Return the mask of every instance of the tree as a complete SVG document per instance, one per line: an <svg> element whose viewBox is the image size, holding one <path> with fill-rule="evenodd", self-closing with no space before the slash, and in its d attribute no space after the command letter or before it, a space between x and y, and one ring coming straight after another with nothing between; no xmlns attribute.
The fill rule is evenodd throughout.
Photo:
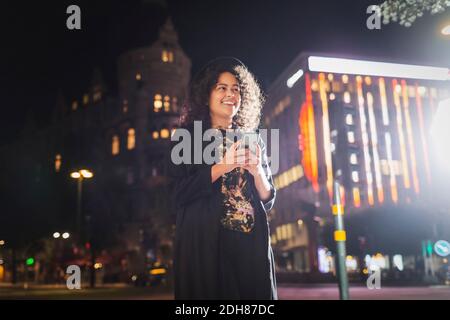
<svg viewBox="0 0 450 320"><path fill-rule="evenodd" d="M422 17L424 13L429 11L432 15L444 12L450 5L450 0L387 0L380 5L381 16L383 19L383 24L389 24L391 21L396 22L406 27L410 27L416 19Z"/></svg>

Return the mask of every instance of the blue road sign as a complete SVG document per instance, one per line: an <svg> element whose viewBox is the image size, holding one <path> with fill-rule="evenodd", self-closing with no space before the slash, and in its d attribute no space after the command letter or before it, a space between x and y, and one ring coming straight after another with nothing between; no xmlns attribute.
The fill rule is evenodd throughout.
<svg viewBox="0 0 450 320"><path fill-rule="evenodd" d="M436 254L442 257L445 257L449 255L450 253L450 243L444 240L438 240L434 245L434 250Z"/></svg>

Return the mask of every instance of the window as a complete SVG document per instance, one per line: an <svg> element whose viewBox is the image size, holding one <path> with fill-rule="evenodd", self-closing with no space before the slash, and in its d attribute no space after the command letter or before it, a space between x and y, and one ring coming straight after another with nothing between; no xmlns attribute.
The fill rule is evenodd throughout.
<svg viewBox="0 0 450 320"><path fill-rule="evenodd" d="M119 154L119 149L120 145L119 144L119 139L118 135L114 135L112 138L112 155L116 155Z"/></svg>
<svg viewBox="0 0 450 320"><path fill-rule="evenodd" d="M353 118L352 114L347 114L346 117L346 124L349 125L353 125Z"/></svg>
<svg viewBox="0 0 450 320"><path fill-rule="evenodd" d="M169 112L170 110L170 98L167 94L164 98L164 110L165 112Z"/></svg>
<svg viewBox="0 0 450 320"><path fill-rule="evenodd" d="M135 129L131 128L128 131L127 146L128 150L131 150L135 148Z"/></svg>
<svg viewBox="0 0 450 320"><path fill-rule="evenodd" d="M135 75L137 81L141 81L142 80L142 76L141 73L137 73L136 76Z"/></svg>
<svg viewBox="0 0 450 320"><path fill-rule="evenodd" d="M353 171L352 174L352 180L355 182L359 182L359 176L358 171Z"/></svg>
<svg viewBox="0 0 450 320"><path fill-rule="evenodd" d="M86 105L89 103L89 95L87 94L86 93L83 97L83 104Z"/></svg>
<svg viewBox="0 0 450 320"><path fill-rule="evenodd" d="M175 112L177 112L178 107L177 103L178 103L177 97L172 97L172 110Z"/></svg>
<svg viewBox="0 0 450 320"><path fill-rule="evenodd" d="M100 101L102 96L102 95L101 91L96 91L93 96L93 101L96 102Z"/></svg>
<svg viewBox="0 0 450 320"><path fill-rule="evenodd" d="M347 105L348 104L351 102L351 97L349 92L347 90L344 94L344 101Z"/></svg>
<svg viewBox="0 0 450 320"><path fill-rule="evenodd" d="M354 153L350 155L350 163L354 165L356 165L358 163L357 160L357 155Z"/></svg>
<svg viewBox="0 0 450 320"><path fill-rule="evenodd" d="M161 58L163 62L170 62L170 63L174 61L174 56L172 51L164 50L162 52Z"/></svg>
<svg viewBox="0 0 450 320"><path fill-rule="evenodd" d="M154 97L154 112L159 112L161 110L162 106L162 96L160 94L156 94Z"/></svg>
<svg viewBox="0 0 450 320"><path fill-rule="evenodd" d="M160 134L161 138L165 139L169 138L170 134L169 130L166 128L162 128Z"/></svg>
<svg viewBox="0 0 450 320"><path fill-rule="evenodd" d="M128 100L124 100L123 102L123 106L122 109L123 113L127 113L129 108L128 105Z"/></svg>
<svg viewBox="0 0 450 320"><path fill-rule="evenodd" d="M72 111L76 111L78 108L78 100L77 102L76 100L72 102L72 107L71 105Z"/></svg>
<svg viewBox="0 0 450 320"><path fill-rule="evenodd" d="M128 168L126 182L128 185L132 185L134 182L134 174L132 168Z"/></svg>
<svg viewBox="0 0 450 320"><path fill-rule="evenodd" d="M348 131L347 136L348 134L348 142L351 143L355 143L355 136L353 131Z"/></svg>
<svg viewBox="0 0 450 320"><path fill-rule="evenodd" d="M59 154L57 154L55 158L55 170L56 172L60 172L61 164L61 155Z"/></svg>

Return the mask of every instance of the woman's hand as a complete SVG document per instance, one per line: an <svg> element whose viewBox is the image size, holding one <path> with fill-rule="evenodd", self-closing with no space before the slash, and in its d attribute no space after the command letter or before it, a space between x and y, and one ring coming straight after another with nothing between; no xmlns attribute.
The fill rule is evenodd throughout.
<svg viewBox="0 0 450 320"><path fill-rule="evenodd" d="M262 157L261 153L261 149L258 143L254 142L255 148L256 153L254 153L250 150L249 149L245 149L245 158L246 160L244 166L241 166L245 169L251 174L255 177L259 175L264 175L264 170L263 170L261 157Z"/></svg>
<svg viewBox="0 0 450 320"><path fill-rule="evenodd" d="M247 150L241 148L241 141L237 141L230 146L225 152L225 155L219 163L221 165L225 168L223 173L227 173L238 167L243 167L248 161L248 155L245 151Z"/></svg>

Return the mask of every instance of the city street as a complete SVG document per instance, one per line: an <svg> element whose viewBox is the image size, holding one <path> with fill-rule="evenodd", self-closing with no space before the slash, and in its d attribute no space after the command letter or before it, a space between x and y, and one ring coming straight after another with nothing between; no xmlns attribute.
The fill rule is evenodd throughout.
<svg viewBox="0 0 450 320"><path fill-rule="evenodd" d="M31 288L27 290L20 288L8 288L4 287L0 288L0 299L68 299L121 300L169 300L173 299L173 295L169 289L159 288L143 288L112 286L114 287L102 287L94 289L69 290L62 287L44 287L40 286ZM381 289L370 290L363 286L352 286L350 289L350 299L356 300L450 300L450 286L408 287L381 287ZM288 285L284 284L279 286L278 291L280 300L337 300L339 297L337 286L329 284L323 285Z"/></svg>

